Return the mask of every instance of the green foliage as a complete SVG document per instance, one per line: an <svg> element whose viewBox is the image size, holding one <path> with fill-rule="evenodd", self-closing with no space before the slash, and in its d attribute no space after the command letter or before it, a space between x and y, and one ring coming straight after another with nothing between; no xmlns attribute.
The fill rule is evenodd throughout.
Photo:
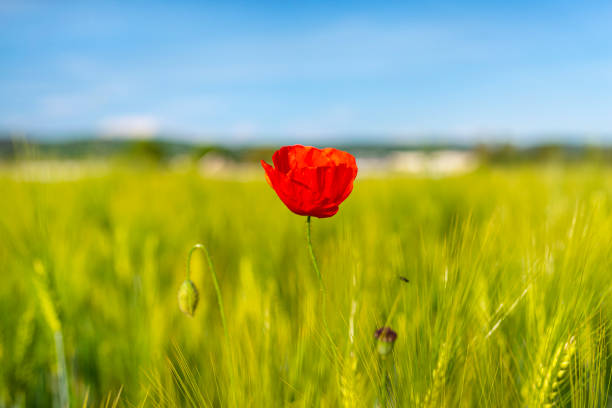
<svg viewBox="0 0 612 408"><path fill-rule="evenodd" d="M288 212L258 172L252 182L203 179L195 172L172 172L162 167L112 168L108 174L66 181L22 181L0 174L0 314L0 406L49 406L57 396L55 343L50 327L61 323L72 406L198 406L316 406L373 407L382 383L396 406L501 407L532 406L606 406L611 378L609 325L612 317L612 172L607 167L551 164L482 169L472 174L435 179L417 177L374 179L359 176L353 193L334 218L312 220L312 242L326 290L326 308L322 308L318 279L311 265L305 237L306 219ZM227 344L213 280L204 255L194 252L190 277L199 290L199 304L192 319L179 311L176 293L185 278L186 253L198 241L208 246L223 298L228 334ZM399 334L383 371L376 350L374 330L387 324ZM52 273L52 294L45 293L39 265ZM323 310L333 345L324 327Z"/></svg>

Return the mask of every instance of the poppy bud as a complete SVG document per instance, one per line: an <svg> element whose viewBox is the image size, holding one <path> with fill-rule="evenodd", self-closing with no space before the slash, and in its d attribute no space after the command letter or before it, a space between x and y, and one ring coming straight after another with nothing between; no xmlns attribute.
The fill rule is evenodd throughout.
<svg viewBox="0 0 612 408"><path fill-rule="evenodd" d="M181 285L178 291L178 301L179 309L184 313L189 315L193 317L196 308L198 303L199 297L198 292L194 284L190 279L186 279Z"/></svg>
<svg viewBox="0 0 612 408"><path fill-rule="evenodd" d="M386 356L392 351L394 343L397 337L397 333L393 331L390 327L382 327L375 331L374 337L378 340L377 343L377 352L382 356Z"/></svg>

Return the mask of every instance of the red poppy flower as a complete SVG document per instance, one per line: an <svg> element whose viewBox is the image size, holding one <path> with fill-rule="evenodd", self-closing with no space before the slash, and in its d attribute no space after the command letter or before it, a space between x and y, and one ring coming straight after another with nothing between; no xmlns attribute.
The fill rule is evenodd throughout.
<svg viewBox="0 0 612 408"><path fill-rule="evenodd" d="M353 182L357 174L357 169L355 158L349 153L332 148L319 149L308 146L297 145L283 147L274 153L272 160L275 168L262 160L261 164L266 172L266 179L284 204L293 212L300 215L314 216L320 218L330 217L337 213L339 206L349 195L353 188Z"/></svg>

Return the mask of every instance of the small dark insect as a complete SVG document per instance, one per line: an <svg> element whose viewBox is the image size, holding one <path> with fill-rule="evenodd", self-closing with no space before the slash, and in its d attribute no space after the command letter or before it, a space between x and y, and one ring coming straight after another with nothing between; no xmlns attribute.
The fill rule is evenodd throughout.
<svg viewBox="0 0 612 408"><path fill-rule="evenodd" d="M402 276L398 276L399 279L404 282L408 283L410 282L408 278L407 280L407 278Z"/></svg>

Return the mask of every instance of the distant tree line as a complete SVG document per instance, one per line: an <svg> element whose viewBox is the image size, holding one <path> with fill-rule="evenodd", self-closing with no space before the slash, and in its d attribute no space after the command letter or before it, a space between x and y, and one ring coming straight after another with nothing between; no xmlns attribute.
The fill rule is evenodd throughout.
<svg viewBox="0 0 612 408"><path fill-rule="evenodd" d="M143 161L158 164L162 164L180 155L189 160L197 161L209 153L214 153L233 161L245 163L256 163L263 159L269 159L277 146L225 146L173 141L166 139L126 140L88 139L53 142L46 142L0 137L0 161L44 159L112 159L134 161ZM472 151L483 164L515 164L546 161L571 162L589 161L605 163L612 163L612 145L586 145L550 143L531 146L521 146L510 144L497 144L459 145L443 144L435 145L345 144L338 147L348 151L359 157L382 157L394 151L404 150L431 152L442 150Z"/></svg>

